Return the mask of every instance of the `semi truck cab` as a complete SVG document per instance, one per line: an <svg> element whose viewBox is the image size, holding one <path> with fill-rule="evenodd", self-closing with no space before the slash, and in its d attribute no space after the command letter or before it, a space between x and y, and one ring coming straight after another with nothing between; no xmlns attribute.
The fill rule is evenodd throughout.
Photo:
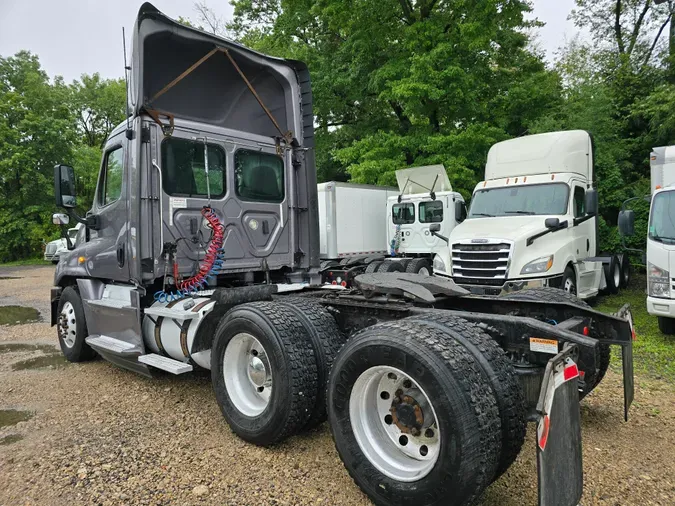
<svg viewBox="0 0 675 506"><path fill-rule="evenodd" d="M435 256L435 273L451 277L459 284L474 293L495 295L530 287L557 287L583 298L593 297L610 283L618 289L622 279L621 260L614 255L597 257L597 193L593 186L593 146L591 137L586 131L565 131L528 136L498 143L490 149L485 171L485 179L475 187L467 219L451 232L447 249Z"/></svg>

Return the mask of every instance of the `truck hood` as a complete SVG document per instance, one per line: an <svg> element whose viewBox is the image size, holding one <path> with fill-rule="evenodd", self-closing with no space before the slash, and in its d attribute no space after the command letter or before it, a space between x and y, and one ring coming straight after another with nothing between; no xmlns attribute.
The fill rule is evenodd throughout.
<svg viewBox="0 0 675 506"><path fill-rule="evenodd" d="M549 216L506 216L508 217L480 218L474 218L466 220L452 231L450 238L451 243L466 240L487 238L514 241L522 240L545 230L544 221Z"/></svg>
<svg viewBox="0 0 675 506"><path fill-rule="evenodd" d="M172 117L176 117L259 135L272 137L289 136L300 146L313 147L313 130L312 99L309 73L304 63L265 56L232 41L188 27L169 18L147 1L140 8L134 29L128 107L136 115L146 112L160 119L168 128ZM242 77L239 70L243 73L278 124L277 128L260 105ZM302 109L304 118L293 112Z"/></svg>

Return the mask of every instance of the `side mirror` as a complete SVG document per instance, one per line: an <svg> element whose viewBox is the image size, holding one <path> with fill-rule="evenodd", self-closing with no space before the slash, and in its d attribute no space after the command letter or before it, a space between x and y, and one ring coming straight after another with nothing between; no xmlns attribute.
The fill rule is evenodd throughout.
<svg viewBox="0 0 675 506"><path fill-rule="evenodd" d="M464 203L460 200L456 199L454 202L454 208L455 220L459 222L464 220L462 218L464 206Z"/></svg>
<svg viewBox="0 0 675 506"><path fill-rule="evenodd" d="M547 218L545 221L545 227L548 229L555 229L559 227L560 226L560 222L559 218Z"/></svg>
<svg viewBox="0 0 675 506"><path fill-rule="evenodd" d="M57 207L68 208L76 208L76 198L74 169L66 165L56 165L54 168L54 190L56 205Z"/></svg>
<svg viewBox="0 0 675 506"><path fill-rule="evenodd" d="M618 221L618 225L619 231L622 236L633 236L635 231L634 232L635 224L635 215L633 210L623 210L619 212Z"/></svg>
<svg viewBox="0 0 675 506"><path fill-rule="evenodd" d="M439 232L441 228L440 224L438 223L432 223L429 228L429 231L432 233Z"/></svg>
<svg viewBox="0 0 675 506"><path fill-rule="evenodd" d="M586 190L585 199L585 206L586 214L594 216L598 214L598 195L597 190L593 189Z"/></svg>
<svg viewBox="0 0 675 506"><path fill-rule="evenodd" d="M67 214L59 213L55 213L52 217L52 221L54 225L65 225L69 224L69 217Z"/></svg>

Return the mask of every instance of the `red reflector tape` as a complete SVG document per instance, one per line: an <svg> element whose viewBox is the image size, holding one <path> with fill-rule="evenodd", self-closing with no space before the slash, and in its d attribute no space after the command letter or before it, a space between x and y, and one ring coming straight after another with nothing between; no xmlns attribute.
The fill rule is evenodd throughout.
<svg viewBox="0 0 675 506"><path fill-rule="evenodd" d="M583 329L583 334L584 336L588 336L590 335L590 331L588 327L586 325Z"/></svg>
<svg viewBox="0 0 675 506"><path fill-rule="evenodd" d="M579 371L577 365L574 363L571 364L566 366L563 371L564 375L564 381L568 381L575 378L579 377Z"/></svg>
<svg viewBox="0 0 675 506"><path fill-rule="evenodd" d="M547 443L548 436L550 427L550 419L547 414L543 419L543 426L540 431L538 444L541 450L544 450Z"/></svg>
<svg viewBox="0 0 675 506"><path fill-rule="evenodd" d="M337 281L333 280L331 284L333 285L337 285Z"/></svg>

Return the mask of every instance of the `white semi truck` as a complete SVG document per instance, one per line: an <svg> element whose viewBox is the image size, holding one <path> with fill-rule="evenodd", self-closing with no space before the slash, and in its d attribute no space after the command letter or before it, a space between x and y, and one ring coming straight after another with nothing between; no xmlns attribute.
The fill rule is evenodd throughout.
<svg viewBox="0 0 675 506"><path fill-rule="evenodd" d="M490 149L485 170L485 179L476 186L466 221L454 229L448 239L449 248L437 254L434 261L435 273L453 278L459 284L474 293L495 295L531 287L558 287L583 299L595 296L602 290L613 293L628 283L630 268L627 255L611 254L597 255L597 192L594 188L593 142L586 131L566 131L527 136L498 143Z"/></svg>
<svg viewBox="0 0 675 506"><path fill-rule="evenodd" d="M657 316L660 330L665 334L671 335L675 334L675 283L670 273L675 271L675 146L654 147L650 156L651 176L651 200L646 250L647 280L647 307L649 314ZM619 219L619 225L622 235L632 235L634 231L634 212L630 210L622 210Z"/></svg>

